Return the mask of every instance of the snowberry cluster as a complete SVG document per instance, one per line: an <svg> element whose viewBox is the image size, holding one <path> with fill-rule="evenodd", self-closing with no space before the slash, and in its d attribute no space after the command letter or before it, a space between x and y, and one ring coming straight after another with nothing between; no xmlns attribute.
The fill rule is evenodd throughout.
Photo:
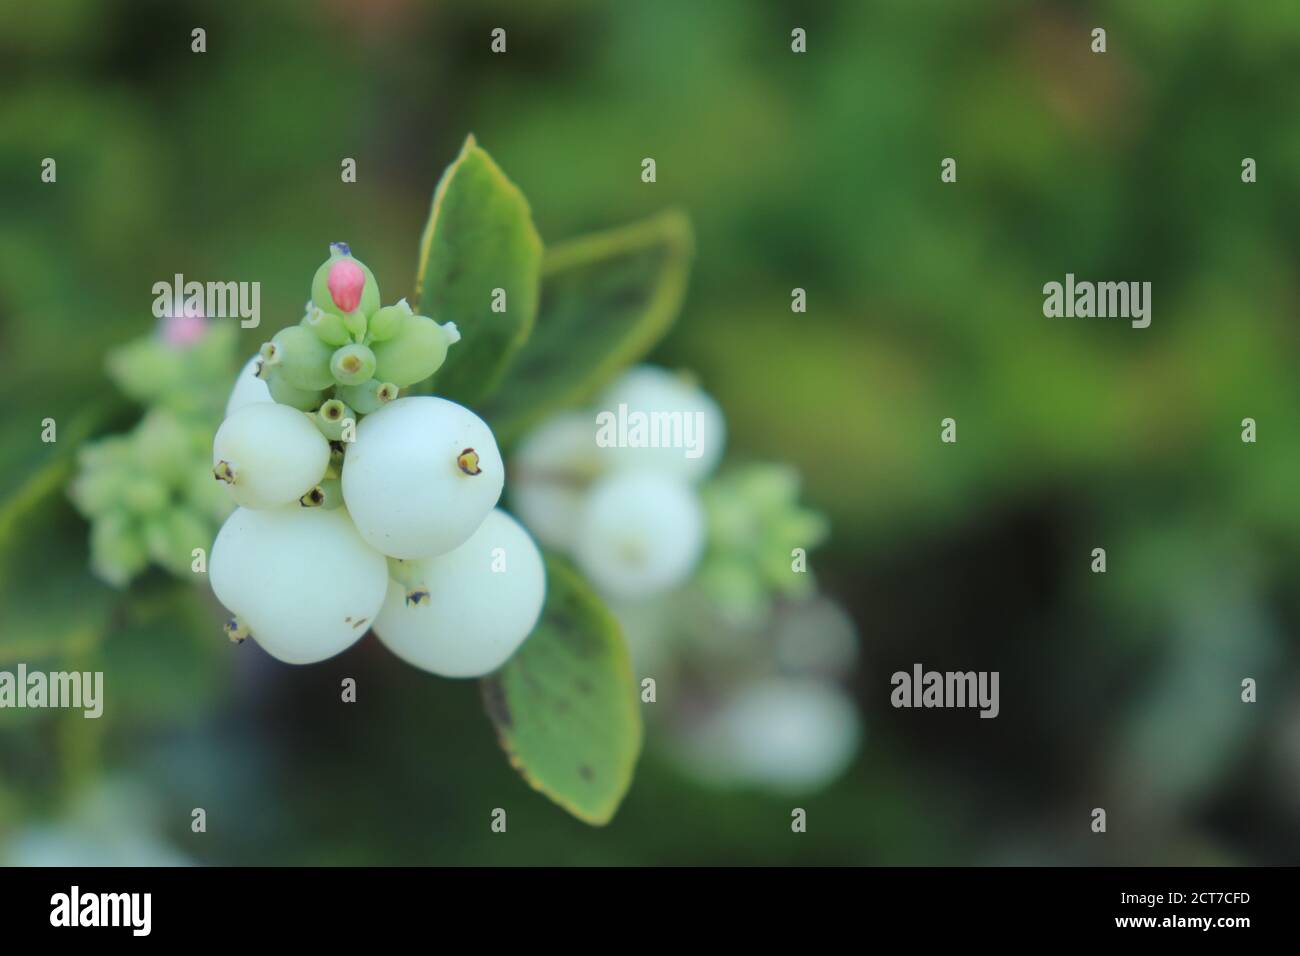
<svg viewBox="0 0 1300 956"><path fill-rule="evenodd" d="M400 657L429 672L454 677L480 676L498 668L532 632L546 594L543 560L526 530L496 506L504 487L504 466L493 433L477 414L434 395L402 396L401 391L436 372L459 337L455 325L416 314L404 301L382 308L374 275L341 244L334 244L312 283L312 297L301 323L279 331L240 372L213 444L213 474L239 506L217 534L208 571L215 594L234 615L226 627L233 640L251 636L273 656L290 663L312 663L340 653L370 629Z"/></svg>
<svg viewBox="0 0 1300 956"><path fill-rule="evenodd" d="M154 332L115 348L107 355L106 370L117 389L148 410L132 430L86 443L77 452L77 472L68 489L72 504L91 522L90 565L97 578L122 589L154 563L180 578L193 580L193 550L206 544L232 509L229 500L206 474L212 421L224 401L235 344L234 329L188 313L164 318Z"/></svg>
<svg viewBox="0 0 1300 956"><path fill-rule="evenodd" d="M599 399L596 407L606 413L621 407L641 416L673 416L692 423L693 450L662 443L653 446L637 441L602 445L598 440L597 416L590 411L563 412L543 423L524 440L513 464L518 479L512 483L512 503L545 544L570 553L590 580L607 597L617 601L645 601L686 582L706 551L707 523L698 488L720 461L725 439L725 420L716 402L693 383L665 369L642 364L625 372Z"/></svg>

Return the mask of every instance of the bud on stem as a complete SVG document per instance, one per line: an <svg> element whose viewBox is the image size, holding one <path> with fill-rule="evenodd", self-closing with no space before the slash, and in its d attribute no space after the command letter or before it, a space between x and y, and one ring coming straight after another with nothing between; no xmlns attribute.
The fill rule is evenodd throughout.
<svg viewBox="0 0 1300 956"><path fill-rule="evenodd" d="M337 396L349 405L358 413L363 415L370 414L398 396L398 387L390 383L382 383L377 379L372 378L359 385L349 386L339 386L336 390Z"/></svg>
<svg viewBox="0 0 1300 956"><path fill-rule="evenodd" d="M420 571L418 562L410 561L389 557L387 561L390 578L405 590L405 603L409 606L426 604L429 599L429 591Z"/></svg>
<svg viewBox="0 0 1300 956"><path fill-rule="evenodd" d="M336 398L325 401L313 416L313 422L326 438L332 441L341 441L346 421L351 420L355 426L356 414L342 401Z"/></svg>
<svg viewBox="0 0 1300 956"><path fill-rule="evenodd" d="M341 385L350 386L360 385L372 378L376 365L375 354L366 346L354 343L343 346L334 352L330 362L330 369L335 380Z"/></svg>

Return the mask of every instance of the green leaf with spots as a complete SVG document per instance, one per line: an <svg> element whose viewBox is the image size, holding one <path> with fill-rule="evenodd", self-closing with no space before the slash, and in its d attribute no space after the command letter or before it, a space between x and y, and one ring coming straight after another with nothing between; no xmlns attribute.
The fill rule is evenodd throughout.
<svg viewBox="0 0 1300 956"><path fill-rule="evenodd" d="M481 412L492 425L499 443L509 444L550 413L585 401L624 368L646 355L675 322L685 292L693 249L693 235L688 219L678 211L669 211L630 225L567 241L547 250L543 267L540 313L533 334L512 363L507 378Z"/></svg>
<svg viewBox="0 0 1300 956"><path fill-rule="evenodd" d="M643 739L638 688L618 622L570 565L548 554L546 562L548 581L546 603L538 626L508 663L482 683L485 706L511 762L529 784L579 819L593 825L603 825L611 820L631 783Z"/></svg>
<svg viewBox="0 0 1300 956"><path fill-rule="evenodd" d="M470 135L457 159L446 169L436 189L428 222L421 237L415 295L418 311L440 322L455 321L462 339L450 349L445 363L434 377L433 388L441 396L474 407L489 395L500 381L511 358L530 336L537 310L543 247L525 197Z"/></svg>

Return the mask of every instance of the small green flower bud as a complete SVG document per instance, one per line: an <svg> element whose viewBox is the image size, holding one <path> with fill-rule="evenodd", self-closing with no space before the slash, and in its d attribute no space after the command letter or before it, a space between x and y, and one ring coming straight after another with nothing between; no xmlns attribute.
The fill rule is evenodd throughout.
<svg viewBox="0 0 1300 956"><path fill-rule="evenodd" d="M341 440L345 422L351 420L355 426L356 418L356 413L342 401L336 398L325 401L312 417L317 427L328 440L335 441Z"/></svg>
<svg viewBox="0 0 1300 956"><path fill-rule="evenodd" d="M309 308L301 323L305 327L309 329L325 344L336 347L346 344L351 340L351 336L341 317L336 313L327 311L309 302Z"/></svg>
<svg viewBox="0 0 1300 956"><path fill-rule="evenodd" d="M259 348L259 360L256 373L257 377L266 380L282 361L282 357L279 348L272 342L265 342Z"/></svg>
<svg viewBox="0 0 1300 956"><path fill-rule="evenodd" d="M93 470L84 470L74 479L69 488L69 496L80 513L87 517L94 517L105 513L122 501L129 480L125 473L111 467L101 467Z"/></svg>
<svg viewBox="0 0 1300 956"><path fill-rule="evenodd" d="M313 411L319 407L324 398L324 392L300 389L288 382L278 369L274 369L266 379L267 385L273 400L278 403L285 404L303 411Z"/></svg>
<svg viewBox="0 0 1300 956"><path fill-rule="evenodd" d="M386 341L374 343L374 352L376 360L375 374L380 380L390 382L400 387L411 385L432 375L445 361L448 347L459 340L460 336L453 322L441 327L427 316L409 315L404 318L396 335Z"/></svg>
<svg viewBox="0 0 1300 956"><path fill-rule="evenodd" d="M398 387L390 383L382 383L377 379L372 378L358 385L340 386L336 389L337 396L353 408L358 413L364 415L369 414L398 397Z"/></svg>
<svg viewBox="0 0 1300 956"><path fill-rule="evenodd" d="M146 475L142 475L135 480L125 484L123 488L122 503L131 513L139 515L148 515L163 511L169 503L170 495L164 484Z"/></svg>
<svg viewBox="0 0 1300 956"><path fill-rule="evenodd" d="M360 385L372 377L376 367L376 357L369 347L354 343L340 347L334 352L330 362L330 368L334 379L341 385Z"/></svg>
<svg viewBox="0 0 1300 956"><path fill-rule="evenodd" d="M387 341L397 334L405 317L413 314L412 310L404 297L397 304L381 308L370 317L368 331L373 341Z"/></svg>
<svg viewBox="0 0 1300 956"><path fill-rule="evenodd" d="M357 341L363 341L365 337L368 325L368 320L362 311L358 310L343 316L342 320L352 340Z"/></svg>
<svg viewBox="0 0 1300 956"><path fill-rule="evenodd" d="M429 600L429 589L423 577L421 562L398 559L390 557L387 560L390 578L405 590L405 605L425 605Z"/></svg>
<svg viewBox="0 0 1300 956"><path fill-rule="evenodd" d="M350 250L345 243L333 243L330 247L330 257L318 269L312 281L312 302L325 311L331 311L345 317L351 312L360 312L363 317L373 314L381 305L379 287L372 273L363 263L351 256Z"/></svg>
<svg viewBox="0 0 1300 956"><path fill-rule="evenodd" d="M123 514L115 512L94 521L90 536L91 568L98 577L115 587L124 588L134 576L144 569L148 561L147 550L141 533L132 521Z"/></svg>
<svg viewBox="0 0 1300 956"><path fill-rule="evenodd" d="M271 344L276 361L274 365L275 372L295 387L307 391L321 390L333 385L333 377L330 371L330 360L333 349L307 328L298 325L285 327L273 337Z"/></svg>
<svg viewBox="0 0 1300 956"><path fill-rule="evenodd" d="M208 525L192 512L182 508L175 508L147 521L144 527L144 539L150 559L174 574L183 575L190 571L193 549L197 547L209 548L213 535Z"/></svg>

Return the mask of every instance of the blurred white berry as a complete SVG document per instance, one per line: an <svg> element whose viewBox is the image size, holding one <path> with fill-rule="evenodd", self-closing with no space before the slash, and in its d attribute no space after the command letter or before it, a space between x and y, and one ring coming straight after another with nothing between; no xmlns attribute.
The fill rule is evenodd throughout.
<svg viewBox="0 0 1300 956"><path fill-rule="evenodd" d="M424 396L399 398L365 417L357 427L356 440L347 447L342 474L343 498L361 536L379 552L399 559L418 559L446 553L466 542L496 505L504 486L504 467L494 436L485 422L468 409L442 398Z"/></svg>
<svg viewBox="0 0 1300 956"><path fill-rule="evenodd" d="M225 410L225 417L229 417L235 412L247 405L264 402L273 402L267 383L257 375L261 356L255 353L243 367L236 379Z"/></svg>
<svg viewBox="0 0 1300 956"><path fill-rule="evenodd" d="M295 506L271 510L237 509L223 525L212 548L208 574L215 595L266 652L288 664L314 663L336 655L358 640L376 618L388 585L387 561L362 541L343 510L307 509Z"/></svg>
<svg viewBox="0 0 1300 956"><path fill-rule="evenodd" d="M568 550L574 546L577 527L585 499L585 489L601 472L600 452L595 443L595 428L591 415L583 412L564 412L543 422L524 439L512 461L510 495L511 504L527 526L545 545Z"/></svg>
<svg viewBox="0 0 1300 956"><path fill-rule="evenodd" d="M500 509L492 511L466 543L448 553L413 563L412 577L425 583L424 593L412 597L405 585L390 580L384 604L372 628L379 639L402 659L419 668L446 677L477 677L498 669L515 651L535 627L545 598L545 570L540 553L525 528Z"/></svg>
<svg viewBox="0 0 1300 956"><path fill-rule="evenodd" d="M798 793L818 790L837 778L854 758L861 734L859 716L851 699L832 684L800 679L768 679L745 686L697 733L692 735L689 756L700 775L724 784L752 784L783 792Z"/></svg>
<svg viewBox="0 0 1300 956"><path fill-rule="evenodd" d="M273 508L295 502L318 483L324 474L330 455L328 442L305 414L286 405L274 403L254 403L241 408L223 422L216 434L213 445L214 476L226 483L236 504L253 508Z"/></svg>
<svg viewBox="0 0 1300 956"><path fill-rule="evenodd" d="M614 598L636 600L658 595L685 581L700 558L704 546L705 518L695 491L679 477L656 472L642 473L628 472L605 477L592 486L578 526L575 558L598 589Z"/></svg>
<svg viewBox="0 0 1300 956"><path fill-rule="evenodd" d="M607 388L597 405L597 415L609 413L618 419L620 405L625 405L628 418L639 413L646 416L646 421L677 422L668 436L660 435L661 442L676 439L666 447L631 447L620 445L599 448L605 468L638 471L656 470L677 475L696 482L713 471L721 459L726 437L725 419L719 405L702 390L678 374L655 366L642 365L631 368Z"/></svg>

